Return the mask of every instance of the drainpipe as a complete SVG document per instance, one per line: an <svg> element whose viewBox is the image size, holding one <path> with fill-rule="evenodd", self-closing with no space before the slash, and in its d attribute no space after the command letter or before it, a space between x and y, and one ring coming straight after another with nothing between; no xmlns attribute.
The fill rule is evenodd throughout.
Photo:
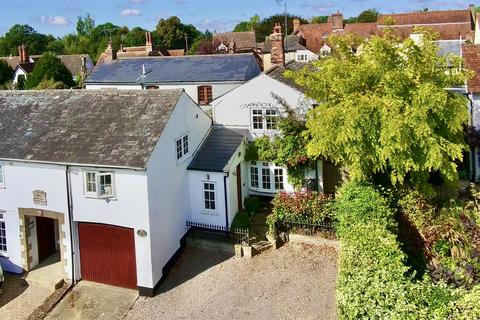
<svg viewBox="0 0 480 320"><path fill-rule="evenodd" d="M316 159L315 162L315 168L316 182L316 186L317 190L315 191L320 192L319 184L318 167L318 159Z"/></svg>
<svg viewBox="0 0 480 320"><path fill-rule="evenodd" d="M224 177L224 192L225 206L225 210L226 228L227 233L229 228L228 213L228 204L227 187L227 179L229 175L227 172Z"/></svg>
<svg viewBox="0 0 480 320"><path fill-rule="evenodd" d="M67 199L68 210L69 228L70 237L71 255L71 262L72 282L75 286L76 283L75 270L74 252L73 229L73 216L72 211L73 213L72 194L70 176L70 168L67 164L66 169L66 177Z"/></svg>

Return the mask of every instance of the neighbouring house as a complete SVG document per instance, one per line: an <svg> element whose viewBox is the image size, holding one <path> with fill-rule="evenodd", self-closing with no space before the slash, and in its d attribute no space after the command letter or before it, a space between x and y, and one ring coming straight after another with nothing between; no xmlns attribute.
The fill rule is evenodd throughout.
<svg viewBox="0 0 480 320"><path fill-rule="evenodd" d="M283 49L285 54L285 60L287 63L291 61L303 62L307 62L318 59L318 55L309 50L305 46L305 40L299 35L288 35L285 37ZM271 53L272 47L270 37L267 37L264 44L263 51L263 69L266 71L270 69L273 65L271 62ZM330 53L330 50L327 51Z"/></svg>
<svg viewBox="0 0 480 320"><path fill-rule="evenodd" d="M212 38L213 43L219 43L219 47L217 48L220 52L231 53L245 53L254 52L257 47L255 33L254 31L246 31L244 32L235 32L215 33Z"/></svg>
<svg viewBox="0 0 480 320"><path fill-rule="evenodd" d="M149 91L89 90L15 91L0 91L0 196L0 263L5 270L14 272L29 271L48 259L49 263L58 263L59 279L81 279L139 290L141 295L152 295L181 247L187 230L186 223L190 212L189 177L187 170L192 158L211 128L212 121L182 89ZM219 206L217 198L208 197L212 207Z"/></svg>
<svg viewBox="0 0 480 320"><path fill-rule="evenodd" d="M293 34L301 37L303 45L312 52L318 55L329 52L328 37L334 35L355 34L363 38L367 39L374 35L381 36L386 27L392 28L397 36L403 39L410 37L414 32L415 27L421 27L432 30L438 33L440 40L474 40L474 32L476 25L474 6L470 6L468 9L462 10L432 11L395 14L379 14L377 22L361 23L344 23L343 14L339 12L332 14L326 23L312 24L301 24L297 18L294 22L294 30Z"/></svg>
<svg viewBox="0 0 480 320"><path fill-rule="evenodd" d="M5 60L14 71L13 82L15 85L19 82L25 81L28 76L33 70L36 62L42 55L29 55L25 44L18 47L19 52L19 56L0 57L0 59ZM78 78L85 79L94 67L92 60L88 54L75 54L71 55L56 55L72 74L74 80L77 80Z"/></svg>
<svg viewBox="0 0 480 320"><path fill-rule="evenodd" d="M86 81L86 89L103 89L107 88L126 89L169 89L182 88L195 101L207 109L210 102L214 99L231 90L261 73L261 69L254 55L250 54L235 54L164 57L152 57L116 59L97 65Z"/></svg>
<svg viewBox="0 0 480 320"><path fill-rule="evenodd" d="M242 209L245 198L252 195L271 197L281 191L293 191L294 189L288 178L287 168L279 164L260 161L245 161L246 147L248 142L265 135L271 136L278 134L277 123L284 111L281 99L298 112L303 113L312 108L316 103L305 96L304 91L290 79L284 77L285 70L297 70L306 64L293 61L285 65L276 65L266 72L214 100L212 106L214 121L213 129L188 168L189 172L191 207L190 221L194 224L208 224L217 229L228 228L236 213ZM319 158L304 174L310 188L324 193L334 193L336 185L340 180L339 170L331 163ZM213 207L208 200L214 198L219 200ZM202 191L208 198L203 196Z"/></svg>

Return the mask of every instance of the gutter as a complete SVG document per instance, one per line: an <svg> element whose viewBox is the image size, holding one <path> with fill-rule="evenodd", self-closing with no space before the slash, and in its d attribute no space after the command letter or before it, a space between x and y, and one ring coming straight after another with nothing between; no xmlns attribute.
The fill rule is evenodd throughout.
<svg viewBox="0 0 480 320"><path fill-rule="evenodd" d="M70 177L70 168L67 164L66 169L66 177L67 199L68 211L69 227L70 238L71 254L71 261L72 267L71 265L72 281L73 285L76 285L75 268L74 252L73 229L73 212L72 193Z"/></svg>
<svg viewBox="0 0 480 320"><path fill-rule="evenodd" d="M135 167L123 166L101 165L99 164L85 164L75 163L61 162L57 162L37 160L14 159L10 158L1 158L0 156L0 161L11 162L31 163L40 164L45 164L63 166L69 167L71 166L80 167L97 168L120 169L132 170L137 171L146 171L146 168Z"/></svg>

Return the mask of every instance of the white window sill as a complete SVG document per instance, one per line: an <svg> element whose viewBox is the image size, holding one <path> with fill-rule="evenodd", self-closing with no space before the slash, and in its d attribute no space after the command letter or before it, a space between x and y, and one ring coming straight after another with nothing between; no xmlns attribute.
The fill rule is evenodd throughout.
<svg viewBox="0 0 480 320"><path fill-rule="evenodd" d="M203 212L202 210L202 214L210 215L215 216L219 216L220 214L216 211L208 211L204 210Z"/></svg>
<svg viewBox="0 0 480 320"><path fill-rule="evenodd" d="M117 197L116 196L106 197L102 197L85 195L85 198L90 199L101 200L116 201L117 199Z"/></svg>

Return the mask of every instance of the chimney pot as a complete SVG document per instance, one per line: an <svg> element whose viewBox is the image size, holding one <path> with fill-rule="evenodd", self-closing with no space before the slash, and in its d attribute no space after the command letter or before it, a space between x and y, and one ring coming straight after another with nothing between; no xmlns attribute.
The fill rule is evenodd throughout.
<svg viewBox="0 0 480 320"><path fill-rule="evenodd" d="M105 58L104 59L105 62L111 62L116 59L116 52L113 50L111 41L109 41L106 49L104 53Z"/></svg>

